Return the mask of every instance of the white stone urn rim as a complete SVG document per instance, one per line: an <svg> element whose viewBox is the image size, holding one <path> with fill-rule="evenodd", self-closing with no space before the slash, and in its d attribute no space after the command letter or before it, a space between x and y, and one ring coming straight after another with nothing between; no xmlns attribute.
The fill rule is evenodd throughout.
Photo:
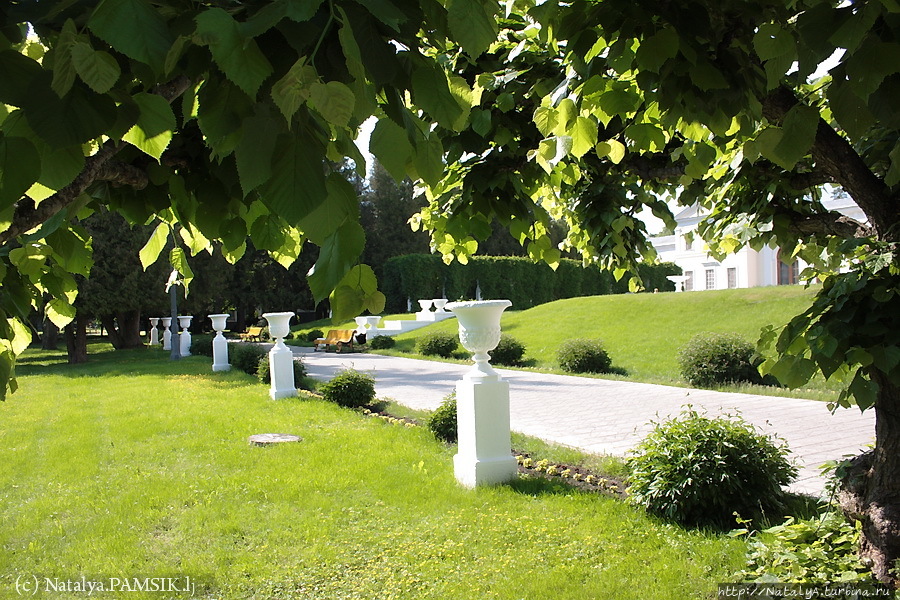
<svg viewBox="0 0 900 600"><path fill-rule="evenodd" d="M207 316L211 318L216 317L227 317L231 316L230 313L223 313L221 314L211 314Z"/></svg>
<svg viewBox="0 0 900 600"><path fill-rule="evenodd" d="M513 305L510 300L502 299L498 300L481 300L453 302L445 305L445 309L452 311L459 309L465 309L479 307L502 307L507 308Z"/></svg>

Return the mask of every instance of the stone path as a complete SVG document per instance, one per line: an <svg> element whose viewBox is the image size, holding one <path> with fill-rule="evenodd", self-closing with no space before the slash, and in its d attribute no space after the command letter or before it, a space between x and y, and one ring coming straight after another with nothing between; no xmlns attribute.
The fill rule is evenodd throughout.
<svg viewBox="0 0 900 600"><path fill-rule="evenodd" d="M550 441L578 448L591 453L623 456L652 429L651 422L675 416L687 405L711 415L738 413L765 432L777 434L786 440L800 469L800 476L791 487L793 491L820 494L825 481L819 475L819 466L826 461L856 454L874 441L874 414L871 410L862 414L856 409L840 409L832 415L823 402L807 400L720 392L627 382L498 369L510 385L511 426L513 430ZM293 352L302 355L311 377L327 379L340 369L351 367L375 375L377 396L391 398L411 408L433 410L454 387L456 382L469 367L462 365L367 354L340 354L329 352L312 352L311 348L292 347Z"/></svg>

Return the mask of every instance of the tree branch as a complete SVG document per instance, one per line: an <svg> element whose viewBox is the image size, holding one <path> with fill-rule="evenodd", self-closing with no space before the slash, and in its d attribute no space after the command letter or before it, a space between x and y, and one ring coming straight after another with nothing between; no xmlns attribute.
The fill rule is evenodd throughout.
<svg viewBox="0 0 900 600"><path fill-rule="evenodd" d="M848 193L867 216L873 231L878 238L888 241L896 241L900 233L898 225L900 218L889 189L882 179L875 175L847 140L837 133L830 125L820 118L811 152L816 165L816 171L836 182ZM799 103L793 91L782 85L763 99L763 114L771 122L781 124L789 110Z"/></svg>
<svg viewBox="0 0 900 600"><path fill-rule="evenodd" d="M8 228L0 233L0 245L4 245L13 239L37 227L53 216L73 203L90 185L99 180L117 181L132 185L128 180L139 181L135 177L134 168L125 169L126 165L118 163L118 167L107 166L108 161L124 147L125 143L109 140L102 145L99 151L85 159L85 166L74 181L37 205L28 197L24 197L16 203L12 222ZM156 87L153 91L170 103L184 93L193 83L189 77L181 75L170 81ZM144 184L139 189L146 186L146 173L143 177Z"/></svg>
<svg viewBox="0 0 900 600"><path fill-rule="evenodd" d="M814 235L827 235L845 238L861 238L875 236L875 231L873 227L859 222L849 217L833 212L810 215L806 215L786 210L778 210L775 214L787 217L790 222L790 232L800 237Z"/></svg>

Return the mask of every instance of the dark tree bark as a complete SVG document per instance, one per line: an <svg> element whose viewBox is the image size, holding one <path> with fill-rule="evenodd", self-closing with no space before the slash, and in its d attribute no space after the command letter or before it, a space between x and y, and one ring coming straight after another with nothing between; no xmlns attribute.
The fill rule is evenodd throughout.
<svg viewBox="0 0 900 600"><path fill-rule="evenodd" d="M58 348L59 329L53 322L46 318L43 320L43 331L41 341L41 346L43 350L57 350Z"/></svg>
<svg viewBox="0 0 900 600"><path fill-rule="evenodd" d="M87 349L87 317L81 316L77 316L71 323L65 327L65 335L67 350L69 364L78 364L87 362L88 358Z"/></svg>
<svg viewBox="0 0 900 600"><path fill-rule="evenodd" d="M107 331L107 334L113 347L118 350L143 347L143 340L140 335L140 312L137 310L130 311L120 311L114 315L112 314L103 315L100 319L103 326Z"/></svg>
<svg viewBox="0 0 900 600"><path fill-rule="evenodd" d="M893 385L882 375L873 371L872 378L880 387L875 407L876 423L876 444L875 449L854 458L841 480L842 486L839 496L840 506L847 515L862 522L863 528L860 551L861 557L870 565L873 572L880 581L900 590L900 578L894 569L900 566L900 485L900 387Z"/></svg>

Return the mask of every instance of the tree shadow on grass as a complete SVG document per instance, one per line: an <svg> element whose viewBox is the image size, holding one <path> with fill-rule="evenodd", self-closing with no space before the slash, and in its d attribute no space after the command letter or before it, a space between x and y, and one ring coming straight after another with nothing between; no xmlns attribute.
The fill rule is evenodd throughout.
<svg viewBox="0 0 900 600"><path fill-rule="evenodd" d="M546 495L559 495L563 496L577 494L583 494L590 493L583 490L580 490L560 480L555 480L543 477L525 476L521 476L505 484L505 486L521 494L535 497Z"/></svg>

